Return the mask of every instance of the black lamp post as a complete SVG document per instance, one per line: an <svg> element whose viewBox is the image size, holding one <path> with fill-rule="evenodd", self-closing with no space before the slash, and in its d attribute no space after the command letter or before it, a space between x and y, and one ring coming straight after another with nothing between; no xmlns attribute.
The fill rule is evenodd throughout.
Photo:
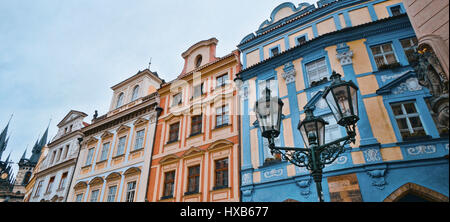
<svg viewBox="0 0 450 222"><path fill-rule="evenodd" d="M266 88L264 95L266 95L256 102L255 109L256 114L263 137L267 138L269 142L269 147L273 154L278 154L282 155L284 159L299 167L306 167L310 172L316 184L319 200L323 203L322 180L323 170L325 166L334 162L345 150L345 145L355 142L355 126L359 118L357 92L358 88L352 81L346 82L342 80L340 75L333 71L331 84L325 91L323 96L337 121L339 125L345 127L347 132L347 136L325 144L325 126L329 124L320 117L315 117L312 109L305 109L306 118L298 124L298 128L307 148L276 147L274 142L276 137L280 135L281 118L283 103L278 97L271 97L270 89Z"/></svg>

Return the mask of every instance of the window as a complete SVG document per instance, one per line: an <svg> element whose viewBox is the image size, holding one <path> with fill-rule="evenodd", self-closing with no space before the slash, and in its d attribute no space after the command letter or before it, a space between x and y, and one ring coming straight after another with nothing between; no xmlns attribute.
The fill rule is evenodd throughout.
<svg viewBox="0 0 450 222"><path fill-rule="evenodd" d="M379 69L386 65L388 65L398 63L391 43L386 43L388 44L384 44L371 47L371 50L373 54L376 64L378 68Z"/></svg>
<svg viewBox="0 0 450 222"><path fill-rule="evenodd" d="M179 122L176 123L171 125L170 124L169 135L169 141L168 143L174 142L178 141L179 131Z"/></svg>
<svg viewBox="0 0 450 222"><path fill-rule="evenodd" d="M196 57L195 64L196 69L197 68L201 66L202 61L202 57L203 56L199 55Z"/></svg>
<svg viewBox="0 0 450 222"><path fill-rule="evenodd" d="M165 174L163 194L163 197L173 197L174 182L175 176L175 171L170 171L172 172L166 172Z"/></svg>
<svg viewBox="0 0 450 222"><path fill-rule="evenodd" d="M216 108L216 128L222 126L228 125L229 123L229 114L228 116L229 110L228 105L223 106L218 108Z"/></svg>
<svg viewBox="0 0 450 222"><path fill-rule="evenodd" d="M277 82L273 76L272 78L265 80L258 81L258 85L259 95L260 98L264 98L265 96L265 89L268 88L270 89L271 93L271 97L275 97L278 96L278 86Z"/></svg>
<svg viewBox="0 0 450 222"><path fill-rule="evenodd" d="M393 104L391 106L400 132L403 139L414 137L426 136L426 134L421 121L420 116L417 110L414 102L405 102L401 103Z"/></svg>
<svg viewBox="0 0 450 222"><path fill-rule="evenodd" d="M99 191L98 189L91 192L90 202L96 202L98 201L98 197Z"/></svg>
<svg viewBox="0 0 450 222"><path fill-rule="evenodd" d="M194 135L200 134L202 130L202 115L198 115L200 116L196 116L192 117L191 130L191 136Z"/></svg>
<svg viewBox="0 0 450 222"><path fill-rule="evenodd" d="M88 166L86 165L91 165L94 151L94 148L92 148L88 150L87 158L86 161L85 165Z"/></svg>
<svg viewBox="0 0 450 222"><path fill-rule="evenodd" d="M42 186L43 181L42 180L40 181L39 182L36 189L34 197L35 196L36 197L40 195L40 191Z"/></svg>
<svg viewBox="0 0 450 222"><path fill-rule="evenodd" d="M117 188L116 184L115 186L110 186L108 191L107 202L115 202L115 199Z"/></svg>
<svg viewBox="0 0 450 222"><path fill-rule="evenodd" d="M188 170L188 187L187 194L199 193L199 188L200 170L200 165L196 165L198 166L189 167Z"/></svg>
<svg viewBox="0 0 450 222"><path fill-rule="evenodd" d="M203 88L204 84L202 82L201 84L193 87L193 98L197 98L203 95L204 94L203 90L204 86Z"/></svg>
<svg viewBox="0 0 450 222"><path fill-rule="evenodd" d="M124 154L126 142L126 138L128 137L125 136L120 138L119 139L116 156L118 156Z"/></svg>
<svg viewBox="0 0 450 222"><path fill-rule="evenodd" d="M277 154L273 155L270 148L269 147L269 143L267 139L263 138L264 159L264 164L268 164L280 162L281 160L281 155ZM280 147L281 145L281 136L274 138L275 146Z"/></svg>
<svg viewBox="0 0 450 222"><path fill-rule="evenodd" d="M414 38L411 38L400 40L402 47L408 59L408 61L411 65L412 62L414 62L414 53L417 52L418 44L418 40L416 37L412 37Z"/></svg>
<svg viewBox="0 0 450 222"><path fill-rule="evenodd" d="M131 182L127 183L126 201L127 202L134 202L134 199L136 187L136 181Z"/></svg>
<svg viewBox="0 0 450 222"><path fill-rule="evenodd" d="M215 188L217 189L224 188L228 187L228 158L224 159L218 160L215 161Z"/></svg>
<svg viewBox="0 0 450 222"><path fill-rule="evenodd" d="M57 151L57 156L55 162L58 162L60 159L62 152L62 148L58 149L59 151L58 153Z"/></svg>
<svg viewBox="0 0 450 222"><path fill-rule="evenodd" d="M301 45L305 44L307 40L305 35L303 36L301 36L297 38L296 37L297 45Z"/></svg>
<svg viewBox="0 0 450 222"><path fill-rule="evenodd" d="M70 145L66 145L66 148L65 148L63 153L62 160L66 159L67 157L68 152L70 147Z"/></svg>
<svg viewBox="0 0 450 222"><path fill-rule="evenodd" d="M140 149L144 147L144 142L145 130L141 130L136 133L135 147L134 145L134 148L135 150Z"/></svg>
<svg viewBox="0 0 450 222"><path fill-rule="evenodd" d="M118 97L117 104L116 103L116 108L118 108L123 105L124 93L120 93Z"/></svg>
<svg viewBox="0 0 450 222"><path fill-rule="evenodd" d="M108 158L108 154L110 145L110 143L105 143L104 145L103 143L102 153L101 151L100 161L103 161L107 159Z"/></svg>
<svg viewBox="0 0 450 222"><path fill-rule="evenodd" d="M325 121L329 123L329 125L326 125L325 128L325 143L328 143L336 140L342 137L341 131L339 126L334 116L332 114L330 115L324 116L322 117Z"/></svg>
<svg viewBox="0 0 450 222"><path fill-rule="evenodd" d="M71 132L73 127L73 125L70 125L69 130L69 132Z"/></svg>
<svg viewBox="0 0 450 222"><path fill-rule="evenodd" d="M402 10L400 5L396 5L398 6L390 7L390 9L392 16L396 16L402 14Z"/></svg>
<svg viewBox="0 0 450 222"><path fill-rule="evenodd" d="M52 152L52 156L49 164L53 164L54 162L57 150L55 150Z"/></svg>
<svg viewBox="0 0 450 222"><path fill-rule="evenodd" d="M64 172L62 175L58 189L61 190L65 188L66 179L67 179L68 172Z"/></svg>
<svg viewBox="0 0 450 222"><path fill-rule="evenodd" d="M176 106L182 104L182 93L178 93L173 96L172 106Z"/></svg>
<svg viewBox="0 0 450 222"><path fill-rule="evenodd" d="M309 84L313 86L328 78L329 74L328 68L326 62L326 60L327 59L323 58L307 64L306 65L306 70L309 80Z"/></svg>
<svg viewBox="0 0 450 222"><path fill-rule="evenodd" d="M81 194L77 194L76 197L76 198L75 202L82 202L83 194L82 192Z"/></svg>
<svg viewBox="0 0 450 222"><path fill-rule="evenodd" d="M228 78L228 74L224 74L226 75L222 75L216 78L216 88L218 88L226 85L227 83Z"/></svg>
<svg viewBox="0 0 450 222"><path fill-rule="evenodd" d="M134 101L138 98L139 90L139 86L138 85L134 87L132 95L132 99L130 100Z"/></svg>
<svg viewBox="0 0 450 222"><path fill-rule="evenodd" d="M47 194L51 192L52 188L55 178L56 177L51 177L48 184L46 192Z"/></svg>
<svg viewBox="0 0 450 222"><path fill-rule="evenodd" d="M277 45L277 47L271 48L270 51L270 55L271 57L276 56L279 54L280 54L280 49Z"/></svg>

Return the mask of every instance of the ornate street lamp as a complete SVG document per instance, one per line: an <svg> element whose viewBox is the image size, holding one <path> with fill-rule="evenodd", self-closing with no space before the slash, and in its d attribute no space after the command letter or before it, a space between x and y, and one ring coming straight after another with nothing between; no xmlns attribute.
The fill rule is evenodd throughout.
<svg viewBox="0 0 450 222"><path fill-rule="evenodd" d="M345 127L348 135L344 137L325 144L325 126L329 124L320 117L315 117L312 109L305 109L306 118L298 124L298 128L305 143L306 148L276 147L274 142L276 137L280 135L280 129L283 103L278 97L271 97L270 91L267 87L264 93L265 96L256 102L255 109L256 114L263 137L268 139L270 148L273 154L279 154L286 160L299 167L306 167L310 172L316 184L319 200L323 203L322 180L323 170L325 166L334 162L345 150L345 146L350 143L354 143L356 134L354 129L356 124L359 119L358 114L357 94L358 88L353 82L346 82L341 80L341 76L335 72L333 72L331 85L326 89L323 97L327 100L327 103L339 125Z"/></svg>

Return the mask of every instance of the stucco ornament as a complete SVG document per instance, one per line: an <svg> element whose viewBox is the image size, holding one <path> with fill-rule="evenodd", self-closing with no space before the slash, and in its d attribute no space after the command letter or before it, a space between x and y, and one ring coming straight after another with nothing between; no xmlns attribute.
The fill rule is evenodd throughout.
<svg viewBox="0 0 450 222"><path fill-rule="evenodd" d="M337 58L339 59L342 66L347 65L349 65L353 63L352 61L353 55L353 51L345 51L347 52L342 52L337 54Z"/></svg>
<svg viewBox="0 0 450 222"><path fill-rule="evenodd" d="M418 79L416 78L410 78L403 83L402 83L397 87L393 90L393 94L397 95L406 92L410 92L419 91L423 89L423 88L419 83Z"/></svg>
<svg viewBox="0 0 450 222"><path fill-rule="evenodd" d="M296 185L301 189L300 194L306 198L306 199L310 196L311 192L310 190L310 186L312 179L310 178L302 180L299 181L296 181Z"/></svg>
<svg viewBox="0 0 450 222"><path fill-rule="evenodd" d="M286 82L286 84L287 84L295 82L296 72L294 66L292 62L288 62L290 63L285 64L283 69L284 73L282 73L282 76Z"/></svg>
<svg viewBox="0 0 450 222"><path fill-rule="evenodd" d="M381 169L379 170L375 170L367 171L368 175L372 178L372 185L381 190L383 190L386 184L385 177L386 169Z"/></svg>
<svg viewBox="0 0 450 222"><path fill-rule="evenodd" d="M371 162L379 161L383 160L381 159L379 150L373 149L369 149L364 151L364 155L366 159L367 162Z"/></svg>
<svg viewBox="0 0 450 222"><path fill-rule="evenodd" d="M431 154L436 152L436 146L432 145L419 145L421 146L411 147L407 149L407 153L410 155L414 155Z"/></svg>
<svg viewBox="0 0 450 222"><path fill-rule="evenodd" d="M242 185L244 186L252 183L252 177L251 173L247 173L243 175L242 178Z"/></svg>

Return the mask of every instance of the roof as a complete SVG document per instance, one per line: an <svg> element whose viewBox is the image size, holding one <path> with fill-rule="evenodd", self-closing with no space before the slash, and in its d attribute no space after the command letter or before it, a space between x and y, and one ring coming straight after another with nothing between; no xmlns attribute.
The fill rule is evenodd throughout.
<svg viewBox="0 0 450 222"><path fill-rule="evenodd" d="M111 89L115 90L116 89L125 84L137 78L142 75L147 74L148 74L153 77L162 82L163 82L163 78L162 80L158 75L157 72L153 72L148 69L147 69L140 71L136 74L121 82L111 87Z"/></svg>

